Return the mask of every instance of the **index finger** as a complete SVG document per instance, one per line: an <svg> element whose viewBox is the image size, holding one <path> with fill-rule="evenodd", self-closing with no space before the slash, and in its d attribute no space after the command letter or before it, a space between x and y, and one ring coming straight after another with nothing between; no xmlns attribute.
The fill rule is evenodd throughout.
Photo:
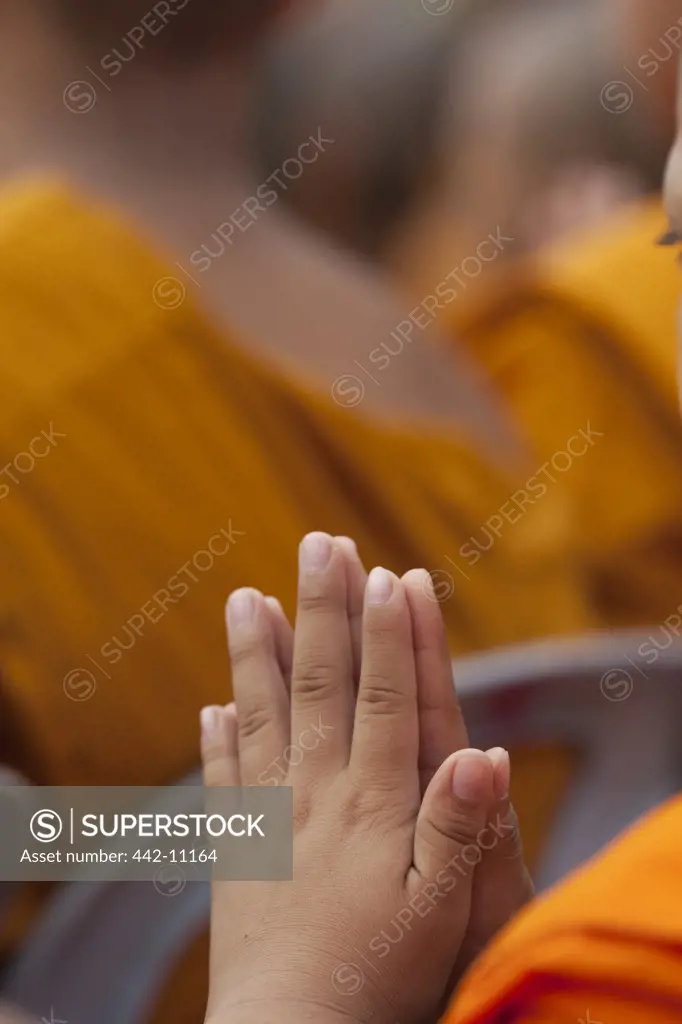
<svg viewBox="0 0 682 1024"><path fill-rule="evenodd" d="M301 746L307 751L304 759L291 767L291 777L314 784L323 768L334 771L346 766L350 742L352 695L352 658L347 609L346 576L343 556L330 535L314 532L305 537L300 548L299 584L291 691L291 743L294 748ZM311 731L319 736L328 733L324 743L307 746Z"/></svg>

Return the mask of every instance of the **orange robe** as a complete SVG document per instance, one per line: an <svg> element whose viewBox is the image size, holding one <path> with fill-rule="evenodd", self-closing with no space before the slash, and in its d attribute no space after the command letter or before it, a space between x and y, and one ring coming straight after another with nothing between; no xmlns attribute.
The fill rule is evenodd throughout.
<svg viewBox="0 0 682 1024"><path fill-rule="evenodd" d="M677 322L680 276L673 252L653 245L667 224L658 202L627 210L592 234L580 235L538 259L537 265L513 270L503 286L493 268L489 293L468 305L465 294L443 313L476 360L485 367L535 452L539 465L546 463L572 504L582 540L579 556L590 577L593 597L603 621L610 627L657 623L677 613L682 603L682 432L676 384ZM598 440L584 456L566 456L566 440L588 421Z"/></svg>
<svg viewBox="0 0 682 1024"><path fill-rule="evenodd" d="M643 821L582 870L525 910L483 954L463 982L443 1024L644 1024L677 1024L682 1017L682 798L676 798Z"/></svg>
<svg viewBox="0 0 682 1024"><path fill-rule="evenodd" d="M269 369L211 327L188 294L178 308L165 308L169 269L123 222L57 188L34 186L0 196L0 468L0 564L2 571L0 670L3 697L21 746L21 765L34 780L58 784L160 784L176 780L198 762L198 708L227 697L229 672L224 640L223 603L231 589L247 584L280 596L289 612L294 610L298 540L310 528L352 535L368 564L386 564L398 571L421 565L438 571L453 651L463 652L549 634L575 632L588 624L580 568L571 557L571 523L551 488L471 567L459 550L512 495L516 484L493 470L459 438L381 427Z"/></svg>
<svg viewBox="0 0 682 1024"><path fill-rule="evenodd" d="M490 467L458 437L381 426L265 366L207 322L173 266L155 252L118 215L91 205L60 185L35 182L0 193L0 570L0 693L4 756L36 782L54 785L164 784L176 781L199 762L198 710L229 697L229 670L224 638L223 603L230 590L246 584L281 597L289 613L294 610L298 541L311 528L354 537L367 564L384 564L400 572L416 565L436 571L453 651L463 652L550 634L579 632L591 623L580 565L573 556L571 519L559 494L549 487L472 567L460 550L513 495L517 484ZM202 1006L183 1007L175 994L168 998L173 1012L196 1020Z"/></svg>

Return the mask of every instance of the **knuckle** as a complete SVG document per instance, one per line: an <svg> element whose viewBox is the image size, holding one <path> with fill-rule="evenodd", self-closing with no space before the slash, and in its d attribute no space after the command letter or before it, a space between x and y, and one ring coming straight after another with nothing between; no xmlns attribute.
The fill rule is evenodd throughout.
<svg viewBox="0 0 682 1024"><path fill-rule="evenodd" d="M342 830L345 834L348 829L358 830L374 840L380 835L390 831L393 835L405 825L404 812L396 808L391 798L395 793L395 782L379 774L372 777L372 785L356 782L349 785L339 808L339 817ZM413 826L412 815L409 824Z"/></svg>
<svg viewBox="0 0 682 1024"><path fill-rule="evenodd" d="M293 679L293 689L298 699L316 699L336 688L340 675L339 665L334 665L324 658L311 653L300 661L296 667Z"/></svg>
<svg viewBox="0 0 682 1024"><path fill-rule="evenodd" d="M477 836L480 830L480 822L475 818L465 813L455 813L449 815L435 816L428 820L428 838L431 843L441 845L444 839L450 844L455 844L462 850L475 848L479 851L478 860L482 857L483 852L477 842Z"/></svg>
<svg viewBox="0 0 682 1024"><path fill-rule="evenodd" d="M230 660L233 673L234 672L242 671L252 666L255 659L261 652L263 643L261 639L254 635L230 641Z"/></svg>
<svg viewBox="0 0 682 1024"><path fill-rule="evenodd" d="M293 813L293 818L294 832L297 833L303 830L310 819L312 810L312 802L310 796L298 790L296 794Z"/></svg>
<svg viewBox="0 0 682 1024"><path fill-rule="evenodd" d="M259 704L252 704L239 709L239 735L242 740L247 740L259 735L271 726L272 721L272 717L268 708Z"/></svg>
<svg viewBox="0 0 682 1024"><path fill-rule="evenodd" d="M300 589L298 600L298 605L299 611L305 614L317 614L327 611L336 606L338 602L330 588L322 583L309 581Z"/></svg>
<svg viewBox="0 0 682 1024"><path fill-rule="evenodd" d="M521 834L517 824L515 824L512 832L502 840L503 857L510 860L523 859L524 854Z"/></svg>
<svg viewBox="0 0 682 1024"><path fill-rule="evenodd" d="M404 710L405 704L404 696L397 690L389 677L377 672L364 672L361 677L359 698L362 702L372 713L381 714L399 714Z"/></svg>

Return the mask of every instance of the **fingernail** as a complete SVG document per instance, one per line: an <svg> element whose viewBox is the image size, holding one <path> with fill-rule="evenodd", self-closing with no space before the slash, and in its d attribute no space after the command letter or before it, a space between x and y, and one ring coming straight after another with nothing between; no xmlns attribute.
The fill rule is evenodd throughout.
<svg viewBox="0 0 682 1024"><path fill-rule="evenodd" d="M201 710L200 717L201 727L203 738L210 740L220 737L222 730L222 709L217 706L208 706Z"/></svg>
<svg viewBox="0 0 682 1024"><path fill-rule="evenodd" d="M254 591L247 588L243 588L232 593L229 598L227 605L227 620L229 630L234 630L242 626L248 625L252 621L255 611Z"/></svg>
<svg viewBox="0 0 682 1024"><path fill-rule="evenodd" d="M320 572L327 568L331 559L333 550L333 538L325 533L311 533L304 538L300 547L300 569L306 573L313 573Z"/></svg>
<svg viewBox="0 0 682 1024"><path fill-rule="evenodd" d="M424 595L432 601L437 601L437 599L431 574L426 569L422 570L423 578L422 587Z"/></svg>
<svg viewBox="0 0 682 1024"><path fill-rule="evenodd" d="M368 605L377 606L385 604L389 601L394 589L394 581L396 578L394 574L383 568L377 567L372 570L369 576L366 587L366 600Z"/></svg>
<svg viewBox="0 0 682 1024"><path fill-rule="evenodd" d="M493 765L494 771L493 782L495 797L499 800L503 800L509 797L511 771L510 760L510 756L507 750L501 747L495 747L485 752Z"/></svg>
<svg viewBox="0 0 682 1024"><path fill-rule="evenodd" d="M468 749L457 752L452 777L452 786L454 794L458 799L471 804L481 804L491 797L491 764L489 759L482 751L474 749Z"/></svg>
<svg viewBox="0 0 682 1024"><path fill-rule="evenodd" d="M272 596L266 596L265 600L270 609L276 612L281 612L283 615L283 608L280 601L276 598Z"/></svg>
<svg viewBox="0 0 682 1024"><path fill-rule="evenodd" d="M336 536L335 541L340 548L346 553L351 556L357 556L358 554L356 543L350 537L344 536Z"/></svg>

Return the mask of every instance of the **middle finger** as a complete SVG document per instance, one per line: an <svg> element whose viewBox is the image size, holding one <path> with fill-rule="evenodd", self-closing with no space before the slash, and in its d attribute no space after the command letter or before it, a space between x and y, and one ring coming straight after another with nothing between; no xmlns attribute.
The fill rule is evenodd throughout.
<svg viewBox="0 0 682 1024"><path fill-rule="evenodd" d="M295 634L291 694L291 743L297 762L290 761L294 775L313 781L323 769L336 771L347 763L350 745L352 696L352 658L347 606L346 574L343 554L330 535L315 532L304 538L300 548L298 605Z"/></svg>

